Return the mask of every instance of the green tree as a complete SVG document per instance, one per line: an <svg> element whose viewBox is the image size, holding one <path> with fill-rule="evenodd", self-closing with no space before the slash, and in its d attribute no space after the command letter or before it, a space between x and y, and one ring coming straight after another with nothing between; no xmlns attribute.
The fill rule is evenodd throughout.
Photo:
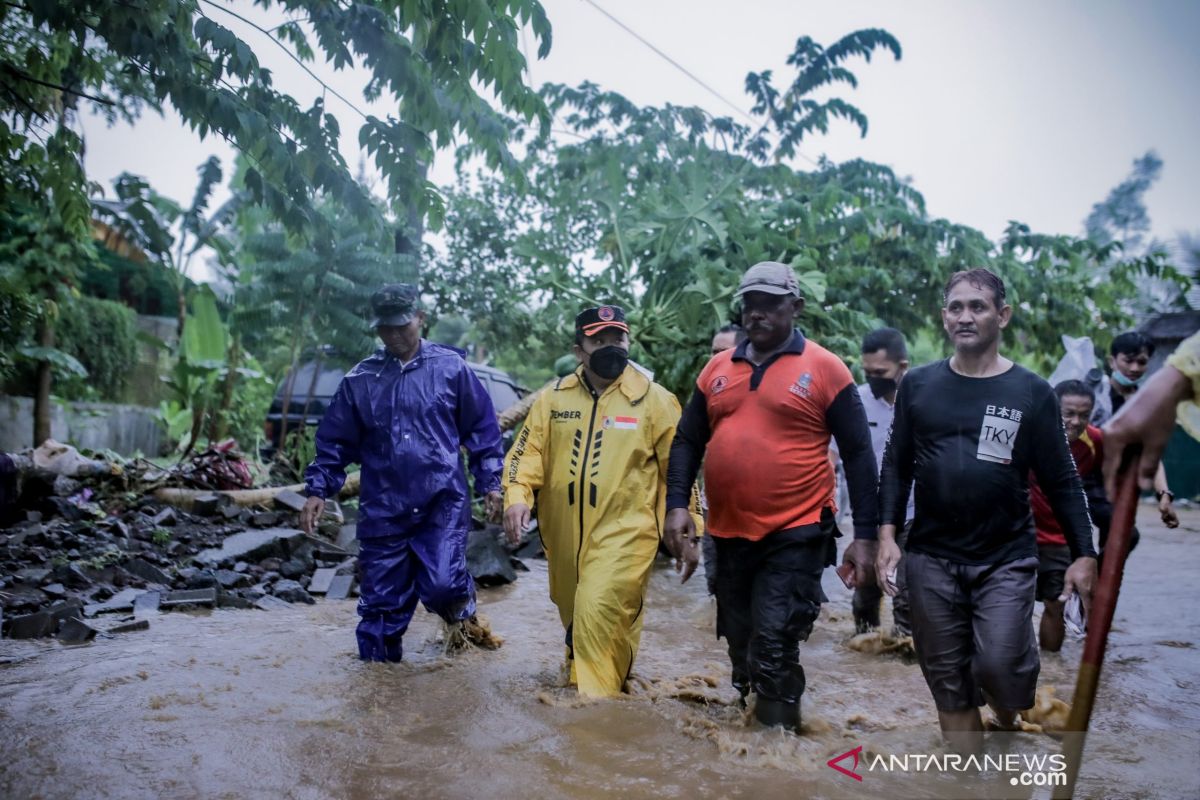
<svg viewBox="0 0 1200 800"><path fill-rule="evenodd" d="M1040 368L1057 358L1061 332L1101 332L1124 319L1114 299L1139 276L1168 268L1157 256L1121 260L1119 249L1072 237L1043 237L1016 223L998 245L973 228L928 215L921 194L886 166L855 160L802 172L788 163L799 141L837 116L866 130L866 116L844 101L807 102L806 91L856 82L842 62L850 54L865 56L871 48L898 53L900 47L882 31L851 34L825 50L802 37L792 58L798 74L785 92L774 92L769 73L753 73L747 81L761 123L747 126L700 109L675 106L642 107L590 83L573 88L551 85L542 90L558 120L582 139L558 141L531 133L524 165L530 180L518 187L484 174L464 175L450 196L445 259L431 287L441 309L464 313L499 364L540 365L544 371L570 343L570 319L581 305L612 301L626 306L634 333L633 357L653 368L660 382L684 396L707 355L708 337L731 315L731 299L740 274L757 260L777 260L793 265L809 302L801 326L818 341L852 361L864 332L879 324L893 325L926 342L943 342L937 312L945 279L956 270L988 265L1004 277L1019 308L1012 330L1018 356ZM1112 277L1099 280L1097 266L1111 261Z"/></svg>
<svg viewBox="0 0 1200 800"><path fill-rule="evenodd" d="M262 350L281 340L285 343L287 369L292 376L305 353L314 353L319 366L329 348L340 363L355 358L373 345L366 315L371 293L384 283L397 280L400 273L411 267L413 257L389 253L392 240L337 203L329 202L320 207L332 236L309 244L274 225L251 233L241 244L242 269L234 288L234 308L231 321L235 335L250 350ZM308 409L315 386L294 386L289 382L285 389L284 408L290 407L293 395L305 398L303 408Z"/></svg>
<svg viewBox="0 0 1200 800"><path fill-rule="evenodd" d="M39 443L48 435L54 309L68 301L90 247L88 185L82 164L82 139L72 126L79 103L87 103L110 119L134 120L145 109L172 108L202 139L212 134L227 140L252 163L244 179L250 197L297 235L318 240L328 234L313 198L333 199L372 225L382 225L379 209L349 172L338 150L342 127L321 98L306 109L276 87L252 47L227 26L235 19L255 25L214 0L30 0L0 5L0 154L4 162L0 196L6 239L37 244L45 258L20 258L25 288L39 298L37 353L41 354L34 436ZM518 23L531 26L543 57L550 47L550 26L537 0L511 0L499 6L482 2L382 0L333 4L291 0L256 0L262 8L280 8L292 19L268 33L300 63L321 60L338 69L360 63L372 73L363 94L369 99L389 98L398 112L387 120L365 115L357 136L386 181L389 199L412 241L419 241L423 220L441 221L441 197L425 177L434 150L462 137L494 168L510 168L515 162L509 150L510 126L479 91L484 87L500 107L528 122L545 118L545 104L521 81L525 64L517 39ZM15 272L16 260L3 265Z"/></svg>

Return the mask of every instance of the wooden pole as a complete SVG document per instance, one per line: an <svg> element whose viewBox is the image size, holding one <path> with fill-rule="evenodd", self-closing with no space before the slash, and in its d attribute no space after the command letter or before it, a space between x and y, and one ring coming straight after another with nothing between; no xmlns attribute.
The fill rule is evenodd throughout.
<svg viewBox="0 0 1200 800"><path fill-rule="evenodd" d="M1141 446L1126 448L1118 476L1113 518L1087 623L1087 632L1072 707L1064 737L1067 781L1065 786L1056 787L1053 797L1057 800L1067 800L1074 796L1076 782L1081 765L1085 739L1089 726L1109 635L1122 580L1125 563L1129 552L1138 501L1137 464Z"/></svg>

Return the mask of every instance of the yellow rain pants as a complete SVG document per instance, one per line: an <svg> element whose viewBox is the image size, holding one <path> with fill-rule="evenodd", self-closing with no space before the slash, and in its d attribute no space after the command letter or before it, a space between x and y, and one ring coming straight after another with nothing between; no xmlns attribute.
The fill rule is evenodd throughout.
<svg viewBox="0 0 1200 800"><path fill-rule="evenodd" d="M643 601L650 570L659 544L665 510L667 465L670 448L681 411L675 396L631 366L597 398L581 376L582 367L540 394L506 460L503 478L506 507L520 503L536 509L540 535L548 559L550 592L566 631L572 677L584 696L612 696L621 692L636 657L642 626Z"/></svg>

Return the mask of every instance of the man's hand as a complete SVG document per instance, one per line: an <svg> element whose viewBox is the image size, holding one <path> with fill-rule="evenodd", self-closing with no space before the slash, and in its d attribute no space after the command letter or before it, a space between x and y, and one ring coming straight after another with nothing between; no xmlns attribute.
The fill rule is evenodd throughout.
<svg viewBox="0 0 1200 800"><path fill-rule="evenodd" d="M682 555L677 560L675 566L676 572L681 574L681 584L686 583L695 572L700 560L701 550L699 538L685 538L682 542Z"/></svg>
<svg viewBox="0 0 1200 800"><path fill-rule="evenodd" d="M322 498L315 496L309 496L305 504L300 513L299 520L301 530L307 534L312 534L316 527L317 523L323 512L325 507L326 501Z"/></svg>
<svg viewBox="0 0 1200 800"><path fill-rule="evenodd" d="M677 508L668 511L665 519L663 541L669 552L678 560L683 556L683 540L694 538L696 534L695 524L687 508Z"/></svg>
<svg viewBox="0 0 1200 800"><path fill-rule="evenodd" d="M484 502L485 513L488 521L495 523L500 521L503 508L502 494L498 491L493 491L486 494Z"/></svg>
<svg viewBox="0 0 1200 800"><path fill-rule="evenodd" d="M668 512L665 520L663 540L668 550L675 558L675 568L677 573L681 573L681 583L686 583L695 571L700 559L700 542L697 536L695 523L688 509L684 508L676 508Z"/></svg>
<svg viewBox="0 0 1200 800"><path fill-rule="evenodd" d="M1090 615L1093 591L1097 578L1097 559L1092 557L1082 557L1075 560L1066 571L1064 578L1064 585L1063 591L1058 600L1064 602L1076 591L1080 597L1085 613Z"/></svg>
<svg viewBox="0 0 1200 800"><path fill-rule="evenodd" d="M508 506L503 515L503 525L508 542L512 545L518 544L522 534L530 525L530 507L522 502Z"/></svg>
<svg viewBox="0 0 1200 800"><path fill-rule="evenodd" d="M884 593L891 597L895 597L898 593L898 588L887 576L894 574L902 558L902 552L895 540L894 536L886 536L881 534L878 543L875 564L877 582Z"/></svg>
<svg viewBox="0 0 1200 800"><path fill-rule="evenodd" d="M1172 529L1179 527L1179 519L1173 507L1171 495L1164 493L1158 503L1158 507L1161 519L1165 526Z"/></svg>
<svg viewBox="0 0 1200 800"><path fill-rule="evenodd" d="M856 587L864 586L874 580L877 542L872 540L860 539L855 539L846 548L843 559L843 564L849 563L855 565L854 578Z"/></svg>

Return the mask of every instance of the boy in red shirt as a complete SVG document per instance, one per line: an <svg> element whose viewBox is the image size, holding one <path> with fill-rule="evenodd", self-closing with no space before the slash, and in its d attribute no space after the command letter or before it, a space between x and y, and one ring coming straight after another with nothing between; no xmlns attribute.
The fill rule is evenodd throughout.
<svg viewBox="0 0 1200 800"><path fill-rule="evenodd" d="M1088 423L1093 411L1094 397L1088 386L1080 381L1068 379L1054 387L1073 459L1087 494L1091 518L1100 530L1100 547L1104 545L1112 509L1104 495L1101 468L1103 462L1102 430ZM1029 483L1031 504L1035 520L1038 554L1037 600L1044 602L1044 610L1039 629L1039 643L1042 650L1058 652L1064 639L1064 624L1063 615L1066 598L1062 596L1065 572L1071 561L1066 539L1046 497L1031 473Z"/></svg>

